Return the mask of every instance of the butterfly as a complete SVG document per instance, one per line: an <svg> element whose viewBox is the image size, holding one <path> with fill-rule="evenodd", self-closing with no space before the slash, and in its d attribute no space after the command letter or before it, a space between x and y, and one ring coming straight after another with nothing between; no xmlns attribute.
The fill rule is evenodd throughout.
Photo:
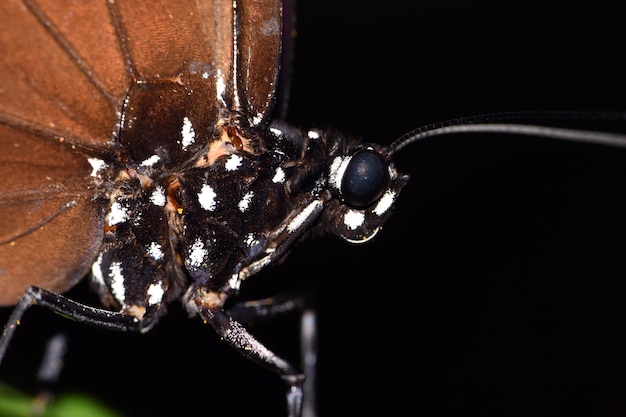
<svg viewBox="0 0 626 417"><path fill-rule="evenodd" d="M448 146L446 150L448 154L455 154L458 156L449 156L452 158L462 159L464 158L459 158L459 153L462 157L463 156L462 152L458 149L468 149L463 146L471 147L469 146L474 147L476 146L476 142L472 141L467 141L466 139L465 143L469 143L468 145L460 144L455 145L457 146L451 147L453 146ZM368 326L362 327L360 327L365 325L355 325L354 323L358 320L354 320L360 317L358 314L360 310L356 309L355 309L350 313L347 315L353 319L349 321L352 323L351 329L362 329L364 330L368 328ZM337 263L338 262L335 261L331 262L325 262L323 266L323 271L324 275L330 274L329 270L336 268ZM307 95L301 94L296 94L297 89L296 91L295 86L293 90L292 88L291 99L291 103L293 103L295 97L297 104L297 97L303 97L308 96L309 98L315 96L313 93ZM352 283L349 288L351 288L354 295L354 291L356 291L356 294L370 294L363 288L357 288L356 289L354 283ZM330 287L334 291L340 291L343 285L348 285L347 281L346 283L335 283ZM376 254L376 259L383 259L388 258L388 256L386 257L384 253L379 249L381 248L377 248L378 250ZM381 123L381 125L386 127L386 129L383 129L383 133L385 133L390 129L389 127L389 123L385 121L385 122ZM395 263L397 263L404 264L405 260L406 259L402 259L402 257L399 258L395 257L397 258L393 258ZM336 76L337 80L341 80L345 79L345 76L342 76L340 71ZM399 126L394 127L394 129L397 129L399 133L400 132L406 131L406 129ZM397 100L399 101L397 102L402 104L395 106L398 107L405 108L410 106L408 106L404 105L404 102ZM386 77L384 77L383 80L388 80L390 83L391 81L389 80L393 80L394 77L390 76ZM488 193L484 191L478 194L482 196L488 195ZM361 87L362 89L362 83L358 82L354 84ZM343 274L339 274L339 276L347 276L347 272ZM397 118L401 119L406 120L406 118L398 116ZM329 124L332 120L332 118L324 119L325 120L329 120ZM455 212L451 212L450 215L451 216L454 214L459 215ZM414 178L415 177L414 172L412 169L412 177ZM349 265L353 265L357 263L356 261L351 263ZM395 121L396 117L394 115L392 118L395 123ZM294 72L294 77L297 77L297 72ZM340 89L337 93L341 95L341 90ZM336 111L337 115L338 114L342 113L340 111ZM397 77L402 79L406 79L406 77ZM324 107L321 103L318 107ZM317 119L319 118L315 116L311 116L315 118L313 119ZM411 120L409 120L409 122L413 123L415 122ZM254 285L251 280L249 284ZM382 102L387 102L383 98ZM337 317L337 315L333 314L333 317ZM329 102L326 98L325 103ZM441 245L439 247L444 247L446 246ZM345 81L343 81L342 84L345 84ZM291 107L295 104L290 104ZM415 113L415 110L412 110L412 112ZM411 127L415 126L415 124L413 124ZM317 254L319 252L312 252ZM295 57L298 57L297 53ZM313 57L316 54L312 54ZM510 175L514 175L511 172ZM410 204L407 201L407 205ZM369 248L364 250L370 250ZM413 113L413 117L416 117L415 116ZM363 249L364 248L357 248L359 249ZM366 252L360 252L363 253L368 253ZM372 253L372 259L373 257L374 253L373 255ZM358 284L356 287L359 287ZM359 259L361 258L357 258L357 260ZM341 345L341 343L337 344ZM385 119L382 120L386 120L386 117ZM357 80L359 80L358 77ZM347 95L350 96L350 94ZM381 236L383 235L382 233ZM246 284L248 283L247 281Z"/></svg>

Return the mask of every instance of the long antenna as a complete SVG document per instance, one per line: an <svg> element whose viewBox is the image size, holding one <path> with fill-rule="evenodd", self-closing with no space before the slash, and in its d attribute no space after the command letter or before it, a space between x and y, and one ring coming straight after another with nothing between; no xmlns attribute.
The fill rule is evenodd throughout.
<svg viewBox="0 0 626 417"><path fill-rule="evenodd" d="M626 122L626 112L584 111L538 111L536 112L512 112L494 113L454 119L448 121L424 126L411 131L394 141L389 147L390 155L419 140L441 135L465 133L502 133L518 135L539 136L554 139L626 148L626 134L604 131L552 126L537 124L538 120L554 122L574 121L603 122ZM532 121L536 123L513 123L521 121Z"/></svg>

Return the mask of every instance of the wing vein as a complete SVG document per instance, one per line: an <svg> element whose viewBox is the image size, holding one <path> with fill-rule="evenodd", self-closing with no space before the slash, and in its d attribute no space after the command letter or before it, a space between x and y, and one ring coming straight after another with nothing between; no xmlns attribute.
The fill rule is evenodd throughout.
<svg viewBox="0 0 626 417"><path fill-rule="evenodd" d="M108 90L100 79L86 62L82 56L66 37L59 30L33 0L24 0L24 4L32 14L41 24L61 48L71 59L78 69L86 76L89 81L103 96L107 98L109 104L112 110L116 111L117 100Z"/></svg>
<svg viewBox="0 0 626 417"><path fill-rule="evenodd" d="M27 235L33 232L51 221L55 218L59 216L64 212L77 204L76 200L71 200L60 207L55 211L48 216L44 218L40 221L29 227L20 232L1 240L0 241L0 245L5 244L9 244L19 238Z"/></svg>
<svg viewBox="0 0 626 417"><path fill-rule="evenodd" d="M0 112L0 123L15 129L43 139L61 142L66 142L69 147L81 149L90 153L102 153L102 152L91 147L84 145L87 141L83 138L77 137L59 132L50 127L44 127L15 115L2 112Z"/></svg>

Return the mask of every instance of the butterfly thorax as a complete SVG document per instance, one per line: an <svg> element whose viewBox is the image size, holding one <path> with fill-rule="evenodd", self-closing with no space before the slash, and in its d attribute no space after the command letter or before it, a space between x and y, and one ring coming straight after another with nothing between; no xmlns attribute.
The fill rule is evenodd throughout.
<svg viewBox="0 0 626 417"><path fill-rule="evenodd" d="M172 164L173 158L160 147L160 154L142 155L142 161L125 160L111 181L103 244L99 255L92 268L93 281L104 303L141 319L148 309L160 309L186 292L185 299L193 299L199 292L223 303L230 294L238 291L242 280L264 267L264 263L304 234L305 228L296 229L300 209L314 200L320 209L310 219L316 218L326 200L331 198L327 187L328 171L327 156L338 148L337 138L308 137L294 129L269 128L261 136L226 125L216 128L210 141L199 151L194 152L188 161ZM262 147L267 151L254 154L237 145L237 141L262 141ZM193 129L186 117L180 119L180 133ZM186 143L181 135L180 147Z"/></svg>

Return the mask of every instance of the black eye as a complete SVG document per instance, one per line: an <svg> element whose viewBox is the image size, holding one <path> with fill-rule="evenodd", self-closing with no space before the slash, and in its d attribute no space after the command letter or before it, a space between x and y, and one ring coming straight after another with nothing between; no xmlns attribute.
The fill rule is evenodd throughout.
<svg viewBox="0 0 626 417"><path fill-rule="evenodd" d="M350 160L343 176L341 187L341 192L344 199L347 204L356 208L368 206L379 198L387 188L389 180L388 165L384 158L376 151L368 149L356 152Z"/></svg>

